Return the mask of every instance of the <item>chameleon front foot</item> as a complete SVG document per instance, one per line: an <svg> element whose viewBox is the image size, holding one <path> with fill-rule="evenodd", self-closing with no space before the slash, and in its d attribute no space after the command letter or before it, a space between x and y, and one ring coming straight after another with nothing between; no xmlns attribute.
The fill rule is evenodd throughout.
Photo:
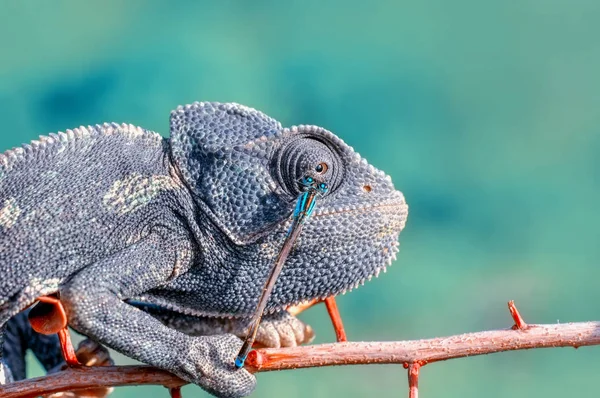
<svg viewBox="0 0 600 398"><path fill-rule="evenodd" d="M192 337L184 347L180 347L179 363L176 368L167 369L183 379L198 385L216 397L225 398L240 398L250 395L256 386L256 377L245 369L236 369L233 365L232 360L241 348L242 342L238 337L229 334Z"/></svg>

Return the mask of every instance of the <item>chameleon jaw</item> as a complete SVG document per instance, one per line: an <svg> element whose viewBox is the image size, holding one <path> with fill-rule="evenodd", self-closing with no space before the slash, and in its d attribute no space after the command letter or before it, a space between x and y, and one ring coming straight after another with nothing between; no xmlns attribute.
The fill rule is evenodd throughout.
<svg viewBox="0 0 600 398"><path fill-rule="evenodd" d="M339 290L329 295L322 296L301 300L268 310L269 314L275 313L279 311L292 309L292 311L296 311L305 307L309 303L325 301L329 298L344 295L358 288L374 278L378 278L381 272L386 273L389 266L396 260L399 249L399 244L396 240L392 246L391 255L384 264L377 268L374 273L361 279L353 285Z"/></svg>

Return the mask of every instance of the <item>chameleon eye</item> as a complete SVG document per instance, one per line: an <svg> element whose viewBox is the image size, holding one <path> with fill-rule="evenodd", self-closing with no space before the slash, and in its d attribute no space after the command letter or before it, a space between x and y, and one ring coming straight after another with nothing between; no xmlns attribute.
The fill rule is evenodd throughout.
<svg viewBox="0 0 600 398"><path fill-rule="evenodd" d="M273 173L280 184L292 197L296 197L308 188L312 188L320 192L319 183L324 182L328 184L327 193L333 192L341 184L344 168L339 155L329 144L326 140L314 138L310 135L299 135L288 138L276 152L271 164Z"/></svg>
<svg viewBox="0 0 600 398"><path fill-rule="evenodd" d="M320 174L325 174L327 171L329 167L326 162L321 162L315 167L315 171Z"/></svg>

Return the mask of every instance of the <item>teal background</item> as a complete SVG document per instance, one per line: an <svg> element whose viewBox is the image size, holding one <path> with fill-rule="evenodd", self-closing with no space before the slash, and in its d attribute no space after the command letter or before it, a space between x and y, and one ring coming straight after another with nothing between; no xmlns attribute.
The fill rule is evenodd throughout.
<svg viewBox="0 0 600 398"><path fill-rule="evenodd" d="M511 326L505 302L514 298L527 321L537 323L600 320L599 302L600 144L600 4L597 0L309 1L34 1L0 0L0 149L8 149L49 132L106 121L128 122L167 134L170 109L197 100L235 101L260 109L287 124L320 124L342 137L373 164L390 174L409 202L410 212L398 259L386 274L338 300L351 340L396 340L434 337ZM599 396L600 349L583 348L504 353L434 364L423 368L420 387L422 397L538 397ZM261 374L255 397L407 396L406 372L399 365L331 368ZM324 308L317 307L302 315L318 331L317 344L335 339ZM162 387L118 388L113 397L168 396ZM198 387L185 387L183 397L206 396ZM35 363L31 374L41 374Z"/></svg>

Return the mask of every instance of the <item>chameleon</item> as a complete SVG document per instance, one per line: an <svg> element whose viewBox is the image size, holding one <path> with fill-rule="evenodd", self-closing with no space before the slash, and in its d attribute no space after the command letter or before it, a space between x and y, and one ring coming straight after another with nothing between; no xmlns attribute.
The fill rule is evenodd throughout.
<svg viewBox="0 0 600 398"><path fill-rule="evenodd" d="M328 183L329 191L319 197L318 204L289 255L266 306L257 342L270 347L291 346L308 342L314 333L311 328L285 311L292 305L345 293L365 283L392 263L399 249L398 237L407 220L408 208L403 194L395 189L390 177L370 164L340 138L322 127L307 125L288 127L259 111L236 103L197 102L176 108L170 115L170 138L131 124L106 123L50 134L0 155L0 345L9 323L40 296L58 294L68 316L69 326L91 339L136 360L169 371L219 397L242 397L251 394L257 381L246 369L236 369L233 363L273 261L291 223L291 216L302 188L298 182L307 176ZM20 377L9 366L10 346L5 346L6 360L0 359L0 384Z"/></svg>

